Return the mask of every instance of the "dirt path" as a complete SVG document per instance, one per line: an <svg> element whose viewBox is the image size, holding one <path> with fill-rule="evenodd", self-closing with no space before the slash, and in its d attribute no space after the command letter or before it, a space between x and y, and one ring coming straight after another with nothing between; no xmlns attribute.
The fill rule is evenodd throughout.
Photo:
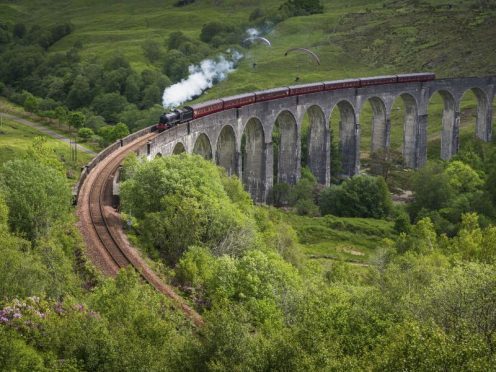
<svg viewBox="0 0 496 372"><path fill-rule="evenodd" d="M35 129L46 135L66 143L68 144L72 143L70 139L50 129L39 124L25 119L5 112L0 112L0 115L7 119L11 120L30 127ZM83 146L78 144L78 150L94 156L98 154L97 153Z"/></svg>

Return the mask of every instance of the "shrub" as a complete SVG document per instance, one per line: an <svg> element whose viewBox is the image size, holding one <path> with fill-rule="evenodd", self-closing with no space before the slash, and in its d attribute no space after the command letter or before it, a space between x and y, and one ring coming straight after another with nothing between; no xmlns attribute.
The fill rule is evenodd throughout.
<svg viewBox="0 0 496 372"><path fill-rule="evenodd" d="M382 177L376 177L361 175L346 180L339 186L334 185L324 190L321 195L320 202L320 210L323 215L330 214L347 217L363 217L382 218L388 216L392 209L392 201L386 183Z"/></svg>
<svg viewBox="0 0 496 372"><path fill-rule="evenodd" d="M319 0L289 0L282 4L279 9L284 12L287 12L289 16L302 16L314 14L323 13L323 6Z"/></svg>
<svg viewBox="0 0 496 372"><path fill-rule="evenodd" d="M176 264L187 248L194 245L207 246L215 256L227 255L238 256L255 243L255 230L253 221L249 217L251 204L247 196L243 194L242 187L236 178L226 183L222 179L225 175L215 165L199 157L184 154L180 156L157 158L152 161L132 165L130 176L121 186L121 204L124 211L131 212L139 221L143 229L138 232L145 247L159 250L165 259L172 265Z"/></svg>
<svg viewBox="0 0 496 372"><path fill-rule="evenodd" d="M91 138L94 134L93 130L89 128L80 128L78 132L78 136L84 140L87 140Z"/></svg>

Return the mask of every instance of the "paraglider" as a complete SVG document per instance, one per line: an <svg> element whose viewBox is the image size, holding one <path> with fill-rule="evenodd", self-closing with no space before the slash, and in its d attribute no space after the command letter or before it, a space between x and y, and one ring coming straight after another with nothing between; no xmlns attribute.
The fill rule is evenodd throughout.
<svg viewBox="0 0 496 372"><path fill-rule="evenodd" d="M306 48L291 48L287 50L284 55L287 56L289 52L298 51L305 53L310 56L313 60L315 60L318 65L320 65L320 58L315 53L310 50Z"/></svg>
<svg viewBox="0 0 496 372"><path fill-rule="evenodd" d="M253 43L256 41L257 41L266 45L270 47L272 46L270 41L266 38L258 36L252 36L250 37L245 39L243 42L249 42Z"/></svg>

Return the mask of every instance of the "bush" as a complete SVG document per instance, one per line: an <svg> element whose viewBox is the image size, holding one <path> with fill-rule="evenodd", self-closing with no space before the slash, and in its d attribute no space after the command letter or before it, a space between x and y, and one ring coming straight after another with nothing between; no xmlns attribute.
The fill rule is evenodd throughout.
<svg viewBox="0 0 496 372"><path fill-rule="evenodd" d="M166 55L165 60L163 67L163 72L174 81L178 81L182 78L186 77L188 73L188 67L190 63L185 55L178 50L174 49L169 51Z"/></svg>
<svg viewBox="0 0 496 372"><path fill-rule="evenodd" d="M376 177L360 175L352 178L348 179L338 186L334 185L324 190L321 195L320 202L320 210L323 215L330 214L347 217L362 217L383 218L389 215L392 209L392 201L386 183L382 177Z"/></svg>
<svg viewBox="0 0 496 372"><path fill-rule="evenodd" d="M118 116L124 109L128 103L125 97L122 96L118 93L108 93L97 96L94 100L92 104L92 108L100 115L104 117L107 121L112 122L117 122Z"/></svg>
<svg viewBox="0 0 496 372"><path fill-rule="evenodd" d="M50 230L51 226L67 212L70 204L70 192L67 186L65 177L57 170L48 165L36 162L32 159L10 161L4 164L1 170L1 180L0 187L4 190L9 210L9 223L12 230L20 233L32 240L36 239Z"/></svg>
<svg viewBox="0 0 496 372"><path fill-rule="evenodd" d="M213 164L200 157L183 154L178 156L158 158L152 161L133 165L131 177L121 184L121 204L124 211L131 212L138 220L143 229L137 227L143 244L151 250L158 249L166 260L172 265L176 264L187 248L194 245L207 246L215 256L226 254L238 256L254 243L254 225L247 215L250 209L247 197L241 194L242 187L237 179L223 183L222 178L226 176Z"/></svg>
<svg viewBox="0 0 496 372"><path fill-rule="evenodd" d="M99 130L98 134L102 137L103 141L103 145L107 145L115 141L128 135L129 134L129 130L126 124L122 123L118 123L117 125L113 126L108 125L104 126Z"/></svg>
<svg viewBox="0 0 496 372"><path fill-rule="evenodd" d="M251 12L249 17L249 21L252 22L258 19L263 17L264 16L264 12L260 8L256 8Z"/></svg>
<svg viewBox="0 0 496 372"><path fill-rule="evenodd" d="M287 12L289 16L302 16L314 14L323 13L323 6L320 0L287 0L279 9L283 12Z"/></svg>
<svg viewBox="0 0 496 372"><path fill-rule="evenodd" d="M146 58L152 63L157 61L162 58L162 49L160 43L154 40L147 39L141 46L143 50L143 52Z"/></svg>
<svg viewBox="0 0 496 372"><path fill-rule="evenodd" d="M281 207L287 205L289 201L290 189L291 188L289 184L283 183L276 183L273 187L271 193L271 197L273 205L277 207Z"/></svg>
<svg viewBox="0 0 496 372"><path fill-rule="evenodd" d="M81 139L86 140L90 139L94 134L93 130L89 128L82 128L78 130L78 135Z"/></svg>

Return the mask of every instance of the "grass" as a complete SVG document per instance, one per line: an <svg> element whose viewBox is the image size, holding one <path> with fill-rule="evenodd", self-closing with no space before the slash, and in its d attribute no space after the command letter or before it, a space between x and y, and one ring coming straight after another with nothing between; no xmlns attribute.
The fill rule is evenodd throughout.
<svg viewBox="0 0 496 372"><path fill-rule="evenodd" d="M407 1L324 0L325 14L290 18L268 29L265 35L272 41L272 48L258 44L243 50L245 57L233 74L200 97L198 101L259 89L293 84L296 76L305 82L425 70L435 71L439 77L452 76L494 74L496 70L496 51L491 42L496 36L496 11L488 10L483 12L471 9L469 3L458 1L452 2L449 10L442 1L431 0L414 7ZM161 68L145 60L141 46L146 39L153 39L164 45L170 33L179 30L194 38L198 39L202 26L208 21L221 19L228 23L249 26L248 16L256 7L266 11L278 8L283 0L197 0L194 4L179 8L173 6L175 1L144 0L110 1L105 2L76 0L70 2L22 0L0 6L1 13L0 20L30 24L53 25L61 20L74 22L76 31L52 46L51 51L66 51L77 41L83 42L82 58L89 61L96 57L105 59L117 53L126 55L135 69ZM403 105L400 98L395 103L392 118L391 147L401 150L403 133L402 127ZM441 97L433 97L430 107L429 135L434 137L433 147L439 134L442 105ZM364 155L370 148L371 108L366 105L361 114L362 134L361 148ZM319 55L322 63L319 67L304 54L294 53L284 56L286 49L297 46L309 47ZM333 124L339 121L337 113L333 113ZM212 50L212 56L223 51L225 47L220 50Z"/></svg>
<svg viewBox="0 0 496 372"><path fill-rule="evenodd" d="M69 145L60 141L44 135L35 129L4 118L0 127L0 165L10 160L18 159L27 156L29 147L31 147L33 139L38 136L46 137L48 142L53 148L56 155L64 164L67 170L68 179L71 184L75 183L79 174L80 168L90 160L92 156L78 151L78 162L71 161L71 153Z"/></svg>
<svg viewBox="0 0 496 372"><path fill-rule="evenodd" d="M215 97L242 92L256 88L264 88L291 84L297 75L304 82L424 69L435 70L441 76L494 72L496 53L489 42L496 32L494 12L475 12L459 1L451 10L443 9L433 11L430 5L439 5L439 1L424 2L422 6L412 7L408 1L348 0L324 0L325 13L311 16L290 18L270 29L266 34L273 44L272 49L260 44L244 50L245 56L237 72L211 90L207 96ZM152 39L164 43L171 32L179 30L194 38L198 38L202 25L209 21L221 19L232 24L248 25L249 14L257 7L264 10L277 9L283 0L197 0L194 4L180 8L172 6L175 0L115 1L76 0L69 2L59 0L49 1L22 0L0 6L2 20L32 24L52 25L63 20L75 23L76 31L54 45L51 51L65 51L77 41L83 42L83 59L90 60L95 57L106 58L116 53L122 53L128 57L133 67L139 70L150 67L141 50L143 40ZM296 53L284 56L286 49L297 46L310 47L321 56L322 65L317 66L304 55ZM256 71L252 67L253 61L257 63Z"/></svg>
<svg viewBox="0 0 496 372"><path fill-rule="evenodd" d="M272 213L277 213L281 219L294 228L298 236L302 251L307 257L321 262L334 261L343 261L358 264L366 265L374 258L378 248L382 245L385 238L394 238L393 222L382 220L359 218L349 218L337 217L330 215L322 217L314 217L302 216L273 209Z"/></svg>
<svg viewBox="0 0 496 372"><path fill-rule="evenodd" d="M21 106L9 101L3 97L0 97L0 112L9 113L25 119L45 127L63 136L70 138L74 138L74 129L70 127L67 123L60 122L57 120L44 117L38 115L27 111ZM87 148L97 152L102 151L102 147L99 143L89 141L85 142L80 138L78 138L78 143Z"/></svg>

